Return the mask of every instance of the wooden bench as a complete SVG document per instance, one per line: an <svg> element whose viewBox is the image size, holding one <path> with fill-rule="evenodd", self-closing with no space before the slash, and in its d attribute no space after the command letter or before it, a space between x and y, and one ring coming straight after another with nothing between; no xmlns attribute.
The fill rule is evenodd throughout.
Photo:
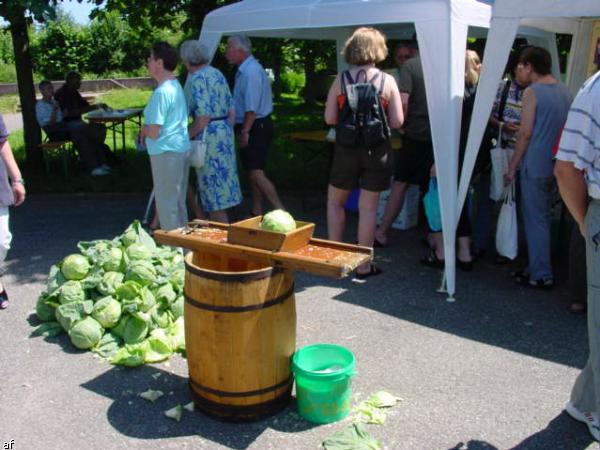
<svg viewBox="0 0 600 450"><path fill-rule="evenodd" d="M49 174L50 172L50 167L49 154L55 154L61 158L62 167L65 178L68 178L68 158L71 152L72 146L71 141L48 141L46 136L46 141L38 145L42 151L43 156L45 165L46 173Z"/></svg>

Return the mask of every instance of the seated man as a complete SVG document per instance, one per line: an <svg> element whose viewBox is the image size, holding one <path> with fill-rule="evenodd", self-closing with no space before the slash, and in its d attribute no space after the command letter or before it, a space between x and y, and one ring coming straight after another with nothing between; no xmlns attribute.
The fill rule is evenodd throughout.
<svg viewBox="0 0 600 450"><path fill-rule="evenodd" d="M77 148L82 162L86 169L94 176L106 175L110 172L110 168L106 163L104 152L103 142L98 141L99 137L97 131L92 130L89 125L82 121L76 127L64 120L63 115L58 102L54 98L54 89L50 81L44 80L38 85L43 98L36 103L36 115L38 123L45 132L51 141L71 140Z"/></svg>
<svg viewBox="0 0 600 450"><path fill-rule="evenodd" d="M50 81L44 80L39 85L39 90L42 95L42 99L36 102L36 116L39 126L44 130L50 141L57 141L70 140L69 132L66 125L62 120L62 113L58 104L54 99L54 90Z"/></svg>

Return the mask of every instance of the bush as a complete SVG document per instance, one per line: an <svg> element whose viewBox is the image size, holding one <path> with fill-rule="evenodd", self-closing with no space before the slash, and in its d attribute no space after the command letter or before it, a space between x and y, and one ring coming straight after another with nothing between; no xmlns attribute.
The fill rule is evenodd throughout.
<svg viewBox="0 0 600 450"><path fill-rule="evenodd" d="M0 82L5 83L12 83L16 82L16 70L14 64L10 63L10 64L6 63L4 64L0 63Z"/></svg>
<svg viewBox="0 0 600 450"><path fill-rule="evenodd" d="M33 59L36 63L36 71L42 74L47 79L63 79L66 73L71 70L84 71L87 65L90 54L89 47L93 45L89 38L89 34L86 29L77 25L66 15L56 20L48 22L47 26L40 32L32 46Z"/></svg>
<svg viewBox="0 0 600 450"><path fill-rule="evenodd" d="M304 73L298 73L289 71L281 73L281 81L282 91L285 93L294 94L298 94L305 84L305 77Z"/></svg>

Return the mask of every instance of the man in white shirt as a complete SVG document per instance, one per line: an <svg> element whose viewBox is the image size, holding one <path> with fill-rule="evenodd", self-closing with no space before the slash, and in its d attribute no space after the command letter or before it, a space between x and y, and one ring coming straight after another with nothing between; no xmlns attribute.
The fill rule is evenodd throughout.
<svg viewBox="0 0 600 450"><path fill-rule="evenodd" d="M565 408L566 412L575 419L586 424L594 440L600 440L600 424L598 415L600 411L600 326L600 71L583 85L572 104L564 127L557 154L554 172L564 202L577 224L586 242L588 325L589 355L586 365L576 380L571 393L570 399Z"/></svg>
<svg viewBox="0 0 600 450"><path fill-rule="evenodd" d="M63 122L63 118L61 110L58 103L54 98L54 89L52 84L49 80L45 80L39 83L39 88L43 98L36 103L36 116L38 123L47 135L50 141L58 141L71 140L77 149L84 167L89 171L92 176L100 176L110 173L110 168L106 163L103 145L94 138L94 134L87 129L87 124L77 128L69 127L67 123Z"/></svg>

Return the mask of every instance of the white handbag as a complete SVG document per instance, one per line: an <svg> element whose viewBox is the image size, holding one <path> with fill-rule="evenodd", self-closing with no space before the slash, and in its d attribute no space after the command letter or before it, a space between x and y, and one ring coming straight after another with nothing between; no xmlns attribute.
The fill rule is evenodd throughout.
<svg viewBox="0 0 600 450"><path fill-rule="evenodd" d="M201 168L204 163L207 148L206 135L206 131L207 126L205 127L199 140L191 140L190 143L191 147L188 154L188 160L190 167L197 168Z"/></svg>
<svg viewBox="0 0 600 450"><path fill-rule="evenodd" d="M496 249L499 255L503 256L512 260L516 258L518 251L518 231L517 216L515 198L515 186L513 181L506 191L505 197L499 214L496 233Z"/></svg>

